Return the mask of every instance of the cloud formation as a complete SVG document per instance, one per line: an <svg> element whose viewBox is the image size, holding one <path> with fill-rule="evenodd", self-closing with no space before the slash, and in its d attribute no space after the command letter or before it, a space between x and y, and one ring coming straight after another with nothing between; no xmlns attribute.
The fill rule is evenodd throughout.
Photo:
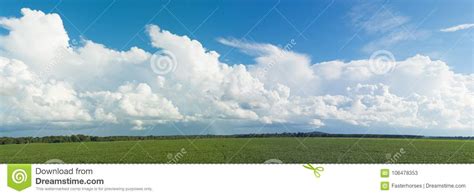
<svg viewBox="0 0 474 196"><path fill-rule="evenodd" d="M362 3L352 7L348 15L350 18L351 23L356 29L356 34L362 32L373 37L362 49L364 52L371 53L382 48L390 48L404 42L422 39L430 34L426 31L418 28L411 20L411 18L393 9L384 2L382 3Z"/></svg>
<svg viewBox="0 0 474 196"><path fill-rule="evenodd" d="M291 124L314 128L323 128L340 124L358 127L369 127L374 126L401 129L406 127L428 129L446 129L452 131L469 130L474 119L474 74L455 74L446 63L419 54L394 63L389 72L379 73L373 71L370 59L347 61L334 60L326 62L312 63L309 56L269 44L246 42L234 39L218 39L220 43L234 47L254 57L255 63L248 65L238 64L230 65L220 61L218 52L206 49L201 43L186 36L178 35L154 25L146 26L152 47L170 54L176 68L165 74L156 74L150 66L151 53L136 47L126 51L117 51L90 40L83 40L80 46L69 45L69 37L63 26L60 16L22 8L23 17L17 18L0 18L0 25L10 32L0 37L0 118L3 129L12 126L34 126L47 121L58 127L79 126L97 126L101 124L119 124L130 130L143 130L148 126L157 126L180 122L197 123L218 119L234 126L281 124Z"/></svg>
<svg viewBox="0 0 474 196"><path fill-rule="evenodd" d="M474 26L474 24L470 23L472 24L463 24L454 26L447 28L442 29L439 31L444 32L455 32L461 30L470 29L468 28L473 28Z"/></svg>

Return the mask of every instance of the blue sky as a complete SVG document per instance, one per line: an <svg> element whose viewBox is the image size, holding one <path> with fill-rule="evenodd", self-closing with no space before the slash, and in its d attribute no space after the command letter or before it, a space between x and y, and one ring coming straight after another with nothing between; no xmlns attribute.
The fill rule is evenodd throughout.
<svg viewBox="0 0 474 196"><path fill-rule="evenodd" d="M64 24L71 38L79 40L81 36L104 44L115 49L127 49L133 46L138 46L145 49L152 50L143 29L146 24L156 24L179 35L187 35L200 41L204 46L225 55L232 49L216 42L216 37L231 37L283 46L292 39L296 40L297 44L294 50L311 55L312 59L316 62L338 59L349 60L367 58L373 50L364 51L363 46L382 37L384 33L368 33L352 22L350 14L357 5L362 8L360 14L370 18L373 12L387 10L394 16L406 17L409 21L402 25L403 31L410 32L410 40L397 42L384 47L400 59L417 54L424 54L436 59L440 59L448 63L457 72L472 73L474 60L473 55L472 42L462 40L472 38L471 30L452 33L443 33L438 30L459 24L472 23L474 18L472 1L464 0L454 2L445 0L427 1L335 1L330 0L314 1L301 0L293 1L266 0L255 3L251 1L228 1L208 0L199 2L179 0L173 1L156 0L135 2L130 0L76 1L7 1L2 2L0 10L1 16L19 16L19 10L24 7L59 13L65 19ZM252 59L237 52L230 52L224 60L236 63L249 63ZM417 35L416 31L422 31L423 35ZM363 5L371 2L371 6ZM162 8L167 4L167 10ZM138 31L140 36L134 36ZM303 31L303 36L298 35Z"/></svg>
<svg viewBox="0 0 474 196"><path fill-rule="evenodd" d="M84 1L19 1L8 0L0 2L0 80L4 85L0 89L0 136L57 135L77 133L97 135L139 135L222 134L268 132L319 131L342 133L457 135L471 136L474 117L474 52L474 2L466 0L456 1L335 1L331 0L311 1L302 0L222 1L213 0L141 1L122 0ZM163 65L173 67L164 73L158 69Z"/></svg>

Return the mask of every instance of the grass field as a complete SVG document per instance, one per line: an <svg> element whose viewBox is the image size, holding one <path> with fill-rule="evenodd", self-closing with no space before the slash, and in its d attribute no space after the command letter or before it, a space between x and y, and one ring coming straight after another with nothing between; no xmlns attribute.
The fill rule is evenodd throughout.
<svg viewBox="0 0 474 196"><path fill-rule="evenodd" d="M313 163L317 162L330 163L385 163L390 160L395 163L474 163L474 140L420 139L389 139L367 138L361 139L353 138L212 138L194 140L192 145L188 139L99 142L45 144L40 143L5 145L0 145L0 163L42 163L51 159L59 159L67 163L166 163L170 161L181 163L262 163L269 159L278 159L285 163Z"/></svg>

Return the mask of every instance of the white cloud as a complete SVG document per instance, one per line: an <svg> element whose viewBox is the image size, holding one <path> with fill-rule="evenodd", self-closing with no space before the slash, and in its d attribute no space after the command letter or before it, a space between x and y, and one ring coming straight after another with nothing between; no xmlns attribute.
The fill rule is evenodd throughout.
<svg viewBox="0 0 474 196"><path fill-rule="evenodd" d="M145 130L145 127L142 126L144 125L143 121L139 120L134 120L130 123L133 125L132 130L137 130L142 131L140 130Z"/></svg>
<svg viewBox="0 0 474 196"><path fill-rule="evenodd" d="M107 91L87 92L82 94L81 97L87 99L91 99L90 102L94 102L94 107L96 107L100 114L108 114L122 115L128 118L133 117L166 120L178 120L183 118L173 103L160 95L153 92L151 88L146 83L134 84L128 83L130 84L125 84L119 87L117 91L113 92ZM107 119L116 119L112 117L107 117Z"/></svg>
<svg viewBox="0 0 474 196"><path fill-rule="evenodd" d="M74 90L72 86L66 82L53 80L45 81L40 81L35 73L31 72L27 66L20 61L0 57L0 88L0 107L3 111L14 110L10 116L5 116L4 112L2 116L6 119L4 123L35 123L45 121L90 121L92 118L88 112L84 107L83 101L78 97L78 93Z"/></svg>
<svg viewBox="0 0 474 196"><path fill-rule="evenodd" d="M455 74L443 61L434 61L425 56L417 55L405 60L397 62L394 70L384 75L378 75L370 72L368 67L371 63L367 60L351 61L346 63L337 61L319 63L314 66L316 73L321 73L323 80L320 86L327 86L326 93L333 94L344 94L354 102L356 108L351 112L355 117L366 118L372 116L377 118L379 122L383 122L407 126L438 128L469 128L471 122L474 118L472 113L474 97L472 92L474 75ZM356 75L360 77L350 77ZM361 115L356 115L362 111Z"/></svg>
<svg viewBox="0 0 474 196"><path fill-rule="evenodd" d="M219 54L214 51L208 51L196 40L192 40L186 36L179 36L171 33L168 31L162 30L157 26L151 25L147 27L151 38L152 45L160 49L164 49L172 53L175 58L177 63L175 71L160 77L159 84L161 88L161 93L172 100L177 104L183 113L189 116L198 116L202 118L245 119L253 121L260 121L260 116L265 114L273 105L288 98L288 90L283 87L276 88L272 90L266 89L262 83L249 72L245 66L239 65L230 66L219 61ZM189 100L193 100L191 105Z"/></svg>
<svg viewBox="0 0 474 196"><path fill-rule="evenodd" d="M311 59L306 55L294 52L286 48L282 48L269 44L263 44L246 42L233 39L221 39L217 40L223 44L241 49L242 51L255 57L255 64L249 65L251 74L266 85L264 86L269 89L273 89L278 85L283 85L288 87L293 90L292 94L305 94L312 93L315 89L308 85L309 83L316 84L316 78L311 69ZM293 45L298 44L293 41Z"/></svg>
<svg viewBox="0 0 474 196"><path fill-rule="evenodd" d="M335 125L327 121L347 124L358 127L377 126L395 128L409 127L435 129L468 130L474 118L474 75L454 73L446 63L420 55L395 62L396 66L389 72L382 75L371 72L369 59L346 61L337 60L312 64L310 56L268 44L246 42L230 39L218 39L221 43L237 48L254 57L255 63L248 65L229 65L220 61L218 52L206 49L199 41L177 35L153 25L146 27L153 46L160 51L167 50L176 61L176 69L164 75L156 75L150 67L150 53L134 46L129 51L117 51L90 40L83 40L81 47L68 45L69 38L58 15L23 9L23 18L1 18L0 25L10 31L8 35L0 36L0 117L2 124L10 126L30 126L44 122L53 122L63 125L92 126L104 123L126 125L131 130L145 130L147 126L161 125L178 122L198 123L218 119L236 126L279 123L295 124L315 128ZM43 33L48 42L35 38ZM57 48L64 52L58 57ZM23 50L30 44L32 50ZM35 51L43 52L39 56Z"/></svg>
<svg viewBox="0 0 474 196"><path fill-rule="evenodd" d="M312 125L316 128L317 128L321 127L325 125L321 120L317 119L312 119L314 120L310 121L310 125Z"/></svg>
<svg viewBox="0 0 474 196"><path fill-rule="evenodd" d="M468 28L473 28L474 26L474 24L460 24L462 25L451 26L453 27L446 28L439 30L442 32L455 32L461 30L470 29Z"/></svg>
<svg viewBox="0 0 474 196"><path fill-rule="evenodd" d="M6 55L13 58L20 59L24 62L29 65L32 70L37 71L42 67L47 66L55 57L59 49L70 51L71 49L68 44L69 38L63 26L62 20L58 14L46 14L40 11L23 8L21 12L23 16L20 18L0 18L0 26L10 31L7 36L0 36L0 42L2 55Z"/></svg>

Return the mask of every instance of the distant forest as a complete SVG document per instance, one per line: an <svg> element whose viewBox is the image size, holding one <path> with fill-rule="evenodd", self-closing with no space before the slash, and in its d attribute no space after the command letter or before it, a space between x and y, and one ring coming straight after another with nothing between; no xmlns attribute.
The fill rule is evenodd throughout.
<svg viewBox="0 0 474 196"><path fill-rule="evenodd" d="M409 138L444 139L455 139L472 140L472 137L433 137L414 135L394 135L372 134L334 134L319 132L300 132L296 133L284 133L262 134L248 134L226 135L207 135L167 136L102 136L75 135L61 136L30 137L0 137L0 145L11 144L41 143L59 143L82 142L99 142L120 141L143 140L151 140L174 139L197 138L253 138L276 137L336 137L359 138Z"/></svg>

